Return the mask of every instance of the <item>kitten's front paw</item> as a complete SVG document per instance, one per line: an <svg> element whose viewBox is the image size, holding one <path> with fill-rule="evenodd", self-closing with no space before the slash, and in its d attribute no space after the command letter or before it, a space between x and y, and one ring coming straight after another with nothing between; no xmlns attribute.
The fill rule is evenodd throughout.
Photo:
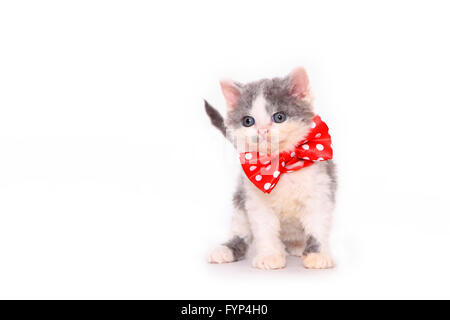
<svg viewBox="0 0 450 320"><path fill-rule="evenodd" d="M280 269L285 267L286 263L286 258L284 253L272 253L274 254L262 255L258 255L254 258L252 263L253 267L260 269L268 270L273 269Z"/></svg>
<svg viewBox="0 0 450 320"><path fill-rule="evenodd" d="M308 255L304 256L302 256L302 261L304 266L309 269L320 269L333 268L334 266L334 262L331 256L327 254L319 253L309 253Z"/></svg>
<svg viewBox="0 0 450 320"><path fill-rule="evenodd" d="M233 262L234 258L233 253L227 246L221 245L212 250L209 254L208 258L208 262L211 263L217 263L217 264Z"/></svg>

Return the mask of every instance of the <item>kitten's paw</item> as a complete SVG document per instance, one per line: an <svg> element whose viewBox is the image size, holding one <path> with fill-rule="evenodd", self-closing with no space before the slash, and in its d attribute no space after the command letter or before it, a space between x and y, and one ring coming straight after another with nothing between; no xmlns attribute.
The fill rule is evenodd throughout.
<svg viewBox="0 0 450 320"><path fill-rule="evenodd" d="M226 246L222 245L220 245L214 249L209 253L208 260L209 263L214 263L218 264L225 263L233 262L234 260L233 252Z"/></svg>
<svg viewBox="0 0 450 320"><path fill-rule="evenodd" d="M260 269L268 270L273 269L280 269L285 267L286 263L286 258L284 253L272 253L274 254L262 255L258 255L253 259L252 263L253 267Z"/></svg>
<svg viewBox="0 0 450 320"><path fill-rule="evenodd" d="M312 269L320 269L333 268L334 266L334 262L331 256L327 254L319 253L309 253L308 255L304 256L302 256L302 261L305 268Z"/></svg>

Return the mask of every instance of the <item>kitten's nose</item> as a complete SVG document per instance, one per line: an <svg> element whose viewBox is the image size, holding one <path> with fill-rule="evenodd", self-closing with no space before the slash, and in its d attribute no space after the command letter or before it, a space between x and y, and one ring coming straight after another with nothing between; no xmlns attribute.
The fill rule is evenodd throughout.
<svg viewBox="0 0 450 320"><path fill-rule="evenodd" d="M258 127L258 133L264 133L268 134L266 133L270 130L271 124L269 123L270 124L265 124Z"/></svg>
<svg viewBox="0 0 450 320"><path fill-rule="evenodd" d="M269 131L268 127L261 127L263 128L258 128L258 135L263 138L265 139L269 135Z"/></svg>

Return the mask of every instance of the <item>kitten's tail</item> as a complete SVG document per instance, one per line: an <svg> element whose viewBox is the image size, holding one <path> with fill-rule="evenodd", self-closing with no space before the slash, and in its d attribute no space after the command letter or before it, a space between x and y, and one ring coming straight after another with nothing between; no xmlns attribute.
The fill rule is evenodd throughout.
<svg viewBox="0 0 450 320"><path fill-rule="evenodd" d="M226 129L222 115L205 100L204 99L205 106L205 110L211 121L212 125L218 129L225 137L226 133Z"/></svg>

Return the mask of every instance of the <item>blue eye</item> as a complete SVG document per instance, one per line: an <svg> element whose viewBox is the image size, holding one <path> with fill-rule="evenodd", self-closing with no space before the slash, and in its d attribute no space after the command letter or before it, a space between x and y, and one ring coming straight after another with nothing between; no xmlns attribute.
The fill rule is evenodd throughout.
<svg viewBox="0 0 450 320"><path fill-rule="evenodd" d="M281 123L285 121L286 119L287 118L285 113L283 112L278 112L274 114L273 114L272 118L274 122L279 123Z"/></svg>
<svg viewBox="0 0 450 320"><path fill-rule="evenodd" d="M254 126L255 121L253 117L249 116L245 116L244 118L243 116L242 122L243 126L248 127L252 126L253 124Z"/></svg>

